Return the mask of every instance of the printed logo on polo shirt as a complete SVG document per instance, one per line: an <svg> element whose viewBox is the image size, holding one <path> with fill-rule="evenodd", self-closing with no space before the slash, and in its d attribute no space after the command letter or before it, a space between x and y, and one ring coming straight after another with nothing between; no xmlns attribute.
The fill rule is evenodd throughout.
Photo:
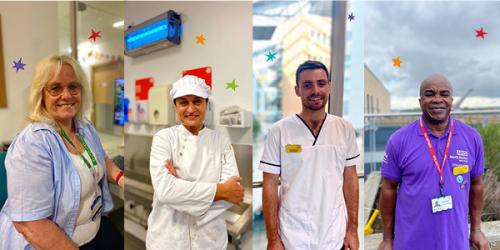
<svg viewBox="0 0 500 250"><path fill-rule="evenodd" d="M386 152L384 152L383 163L388 163L388 156Z"/></svg>
<svg viewBox="0 0 500 250"><path fill-rule="evenodd" d="M456 151L456 155L450 154L449 158L454 162L463 163L468 163L468 151L464 150L457 149ZM453 163L453 165L459 165L461 164L457 164Z"/></svg>

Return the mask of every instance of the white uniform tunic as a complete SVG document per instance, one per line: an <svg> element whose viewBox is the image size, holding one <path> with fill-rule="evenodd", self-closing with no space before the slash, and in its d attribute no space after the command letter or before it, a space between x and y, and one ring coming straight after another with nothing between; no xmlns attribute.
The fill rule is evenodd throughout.
<svg viewBox="0 0 500 250"><path fill-rule="evenodd" d="M230 177L239 175L233 150L228 137L219 132L204 127L197 136L192 135L182 124L161 130L155 134L152 144L150 159L150 170L154 192L153 209L148 219L148 229L146 239L146 249L180 249L185 250L206 249L221 250L227 248L227 231L223 212L233 205L225 201L213 202L216 191L216 183L222 182ZM178 176L177 178L169 174L164 164L167 159L172 159Z"/></svg>
<svg viewBox="0 0 500 250"><path fill-rule="evenodd" d="M359 158L359 152L355 138L355 130L348 122L339 117L326 114L316 138L312 131L298 115L289 116L278 122L271 127L268 134L263 155L259 167L264 172L280 175L281 180L279 218L279 233L286 249L341 249L345 235L347 220L347 212L343 194L343 175L344 167L355 165Z"/></svg>

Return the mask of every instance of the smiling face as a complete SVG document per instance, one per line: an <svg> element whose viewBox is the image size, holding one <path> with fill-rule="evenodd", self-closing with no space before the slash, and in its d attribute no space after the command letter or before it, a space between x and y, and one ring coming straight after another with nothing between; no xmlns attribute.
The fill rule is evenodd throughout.
<svg viewBox="0 0 500 250"><path fill-rule="evenodd" d="M425 79L422 83L420 89L420 97L419 101L421 109L427 121L433 124L439 124L447 121L450 113L453 101L452 93L453 91L450 83L444 76L440 75L432 75Z"/></svg>
<svg viewBox="0 0 500 250"><path fill-rule="evenodd" d="M67 64L63 64L59 73L52 78L45 86L43 92L43 102L49 114L59 123L66 123L71 121L77 114L80 110L81 102L81 92L82 88L76 79L75 73L71 66Z"/></svg>
<svg viewBox="0 0 500 250"><path fill-rule="evenodd" d="M304 110L308 110L315 111L324 109L325 106L328 100L328 97L331 91L331 87L328 78L327 73L322 69L314 69L310 70L305 70L301 72L299 76L298 83L295 87L295 91L297 96L301 97L302 105Z"/></svg>
<svg viewBox="0 0 500 250"><path fill-rule="evenodd" d="M175 107L177 115L184 126L191 128L195 128L199 130L203 127L203 123L205 118L205 114L207 109L207 100L201 97L193 95L188 95L186 96L182 96L175 99Z"/></svg>

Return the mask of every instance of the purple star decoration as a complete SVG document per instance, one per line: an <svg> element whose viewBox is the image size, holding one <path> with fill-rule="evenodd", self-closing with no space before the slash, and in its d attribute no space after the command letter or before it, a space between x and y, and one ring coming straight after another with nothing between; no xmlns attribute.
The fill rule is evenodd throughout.
<svg viewBox="0 0 500 250"><path fill-rule="evenodd" d="M13 61L14 65L11 67L16 69L16 74L20 69L25 70L24 67L25 66L27 65L22 62L22 57L17 61L19 62Z"/></svg>
<svg viewBox="0 0 500 250"><path fill-rule="evenodd" d="M349 21L353 21L355 18L355 17L352 12L348 15L348 17Z"/></svg>

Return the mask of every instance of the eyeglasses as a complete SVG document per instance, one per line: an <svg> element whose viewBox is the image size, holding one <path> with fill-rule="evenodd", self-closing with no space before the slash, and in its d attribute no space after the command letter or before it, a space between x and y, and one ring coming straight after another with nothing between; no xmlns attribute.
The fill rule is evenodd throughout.
<svg viewBox="0 0 500 250"><path fill-rule="evenodd" d="M71 83L69 84L65 87L60 84L55 83L45 87L46 91L52 96L58 96L62 94L64 90L66 87L71 95L76 95L80 93L82 88L81 84L77 83Z"/></svg>

